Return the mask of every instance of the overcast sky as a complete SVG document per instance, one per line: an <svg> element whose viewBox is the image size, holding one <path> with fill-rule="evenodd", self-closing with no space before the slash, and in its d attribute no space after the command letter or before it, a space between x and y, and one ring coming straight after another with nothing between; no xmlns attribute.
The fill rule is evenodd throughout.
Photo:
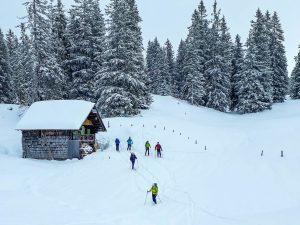
<svg viewBox="0 0 300 225"><path fill-rule="evenodd" d="M294 57L298 52L298 46L300 43L300 15L299 11L300 5L300 0L218 0L218 4L226 18L233 38L237 34L242 35L242 40L245 41L249 32L250 22L254 17L257 7L263 10L278 11L284 31L286 40L285 43L289 66L289 72L294 66ZM186 37L187 32L187 28L191 23L191 18L193 11L198 5L201 0L137 0L138 5L142 19L142 28L145 47L149 39L153 39L156 35L162 44L168 37L176 49L181 39ZM21 21L17 18L25 15L25 9L22 3L26 0L0 0L0 28L6 32L8 28L14 28ZM208 12L211 13L212 5L214 0L204 0ZM104 7L110 0L101 0L101 10L104 11ZM73 0L62 0L64 4L68 7L73 3Z"/></svg>

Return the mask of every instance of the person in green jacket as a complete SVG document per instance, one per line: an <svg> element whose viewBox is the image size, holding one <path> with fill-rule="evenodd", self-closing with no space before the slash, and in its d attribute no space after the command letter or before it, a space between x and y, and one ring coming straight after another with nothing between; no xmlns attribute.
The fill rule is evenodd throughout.
<svg viewBox="0 0 300 225"><path fill-rule="evenodd" d="M149 157L149 151L151 147L151 146L149 142L150 141L146 141L145 146L145 156L147 156L147 153Z"/></svg>
<svg viewBox="0 0 300 225"><path fill-rule="evenodd" d="M156 198L158 194L158 188L157 183L154 183L149 191L147 191L147 193L152 192L152 199L155 204L157 204Z"/></svg>

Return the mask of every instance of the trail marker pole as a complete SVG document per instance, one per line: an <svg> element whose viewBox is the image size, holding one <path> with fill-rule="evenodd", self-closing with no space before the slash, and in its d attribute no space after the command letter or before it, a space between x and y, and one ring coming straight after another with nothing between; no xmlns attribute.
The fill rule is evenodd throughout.
<svg viewBox="0 0 300 225"><path fill-rule="evenodd" d="M281 157L284 157L284 153L282 149L281 153Z"/></svg>
<svg viewBox="0 0 300 225"><path fill-rule="evenodd" d="M262 149L261 156L265 155L264 154L264 151Z"/></svg>
<svg viewBox="0 0 300 225"><path fill-rule="evenodd" d="M207 150L207 146L205 146L204 150Z"/></svg>

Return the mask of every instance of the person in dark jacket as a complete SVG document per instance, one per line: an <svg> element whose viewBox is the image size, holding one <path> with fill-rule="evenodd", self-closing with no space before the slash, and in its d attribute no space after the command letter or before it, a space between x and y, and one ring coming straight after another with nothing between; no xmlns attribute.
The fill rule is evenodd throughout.
<svg viewBox="0 0 300 225"><path fill-rule="evenodd" d="M137 158L135 154L133 153L131 153L130 160L132 164L132 170L134 170L135 159L136 161L137 159Z"/></svg>
<svg viewBox="0 0 300 225"><path fill-rule="evenodd" d="M157 150L157 157L161 157L160 158L163 156L161 154L162 148L161 146L158 141L155 147L156 152Z"/></svg>
<svg viewBox="0 0 300 225"><path fill-rule="evenodd" d="M120 140L117 138L115 140L116 147L116 151L119 151Z"/></svg>

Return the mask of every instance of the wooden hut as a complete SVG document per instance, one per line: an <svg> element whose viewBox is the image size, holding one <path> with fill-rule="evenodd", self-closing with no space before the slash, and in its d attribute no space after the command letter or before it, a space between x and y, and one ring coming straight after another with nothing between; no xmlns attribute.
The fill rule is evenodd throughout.
<svg viewBox="0 0 300 225"><path fill-rule="evenodd" d="M62 160L76 158L82 159L87 154L96 151L98 147L96 139L96 133L107 131L96 108L94 103L80 100L55 100L53 101L41 101L32 104L18 124L16 129L22 131L22 137L23 157L26 158Z"/></svg>

